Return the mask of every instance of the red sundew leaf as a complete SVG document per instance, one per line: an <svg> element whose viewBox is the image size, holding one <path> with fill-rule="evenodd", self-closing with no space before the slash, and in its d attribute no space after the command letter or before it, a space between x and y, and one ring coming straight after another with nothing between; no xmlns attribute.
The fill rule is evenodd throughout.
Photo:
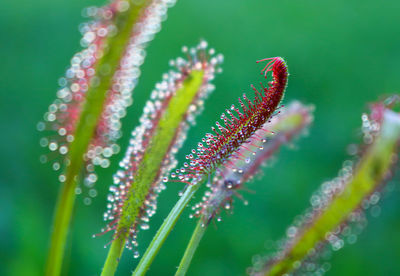
<svg viewBox="0 0 400 276"><path fill-rule="evenodd" d="M306 130L313 120L312 112L313 106L305 106L298 102L293 102L286 107L282 108L280 112L255 133L254 133L246 145L254 147L255 155L246 148L241 147L235 154L236 158L233 165L234 169L222 166L209 184L211 191L206 192L201 203L196 204L192 209L195 210L195 216L201 216L207 225L216 215L222 209L230 209L235 195L242 199L238 191L243 188L243 185L255 176L259 171L261 166L267 162L278 151L282 145L287 144Z"/></svg>
<svg viewBox="0 0 400 276"><path fill-rule="evenodd" d="M185 163L184 167L171 174L172 178L178 177L179 181L193 185L195 184L206 175L210 175L221 165L229 166L233 161L233 154L241 148L249 148L245 145L255 132L263 127L264 123L268 121L278 107L283 95L287 84L288 74L287 67L285 61L281 57L270 58L267 67L263 69L267 72L272 71L273 80L265 87L261 85L262 93L252 86L255 93L255 99L252 103L244 93L243 100L239 98L239 103L241 107L241 111L233 105L230 110L226 110L226 114L222 114L221 118L224 122L224 126L218 122L216 123L217 129L212 127L213 134L207 133L198 146L196 150L192 149L192 153L186 156L190 163Z"/></svg>
<svg viewBox="0 0 400 276"><path fill-rule="evenodd" d="M256 95L254 102L249 101L244 94L243 100L247 101L247 106L239 99L242 112L238 109L232 106L232 111L227 111L229 118L223 114L224 126L217 122L218 131L213 127L215 134L207 134L198 145L197 150L192 150L192 153L186 156L186 159L190 160L190 164L186 163L182 168L171 174L172 178L178 177L177 181L188 184L184 192L180 194L181 197L175 205L160 227L135 270L133 274L144 274L148 269L155 256L176 223L181 214L204 180L218 169L222 165L227 166L232 160L232 156L240 147L244 145L247 141L272 115L277 108L285 90L287 82L288 74L286 65L282 58L277 57L269 59L271 61L264 70L272 72L273 79L266 88L262 86L262 93L254 88ZM194 250L200 239L200 235L192 238L190 243L194 249L189 253L190 257L186 258L186 251L184 265L186 269ZM185 272L178 270L178 274ZM204 231L198 231L197 233L204 233Z"/></svg>

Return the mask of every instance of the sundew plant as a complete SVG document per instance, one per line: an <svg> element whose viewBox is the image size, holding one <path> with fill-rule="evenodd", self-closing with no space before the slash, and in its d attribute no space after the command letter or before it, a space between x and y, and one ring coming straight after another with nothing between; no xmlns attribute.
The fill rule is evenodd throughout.
<svg viewBox="0 0 400 276"><path fill-rule="evenodd" d="M0 237L2 247L0 275L134 275L399 275L399 243L398 167L400 136L399 54L400 39L397 33L399 4L389 0L386 7L369 0L356 4L339 0L333 3L252 1L118 0L60 3L44 0L47 6L35 2L35 17L20 3L21 16L14 16L14 24L7 25L9 11L4 12L7 42L12 42L21 33L20 41L3 51L7 97L1 100L4 124L4 136L16 132L8 141L0 143L6 161L0 174L0 184L17 180L15 202L11 198L8 185L1 194ZM77 23L79 32L72 36L67 30ZM63 65L53 71L52 62ZM65 47L54 46L59 38ZM14 86L26 94L13 93ZM54 20L43 25L40 20ZM25 146L32 141L32 151Z"/></svg>
<svg viewBox="0 0 400 276"><path fill-rule="evenodd" d="M202 110L207 97L215 88L212 82L221 69L223 58L202 39L196 47L182 47L184 56L170 61L171 68L156 85L144 107L138 126L134 128L123 160L119 163L120 169L114 174L107 198L107 210L104 214L105 226L94 237L109 233L110 241L104 246L109 251L100 275L115 275L125 247L134 258L139 258L140 231L149 229L152 216L156 213L158 196L172 182L182 186L177 202L158 230L132 274L141 276L146 273L184 209L202 186L208 186L201 202L193 205L193 216L198 217L198 221L175 275L185 275L205 230L213 220L221 221L221 209L230 210L236 198L248 203L240 192L279 148L306 130L312 121L312 109L296 101L287 107L281 103L289 80L289 70L286 61L280 57L264 58L256 62L266 64L260 69L263 80L258 87L251 85L250 93L244 93L237 104L228 105L214 126L185 157L186 161L179 169L176 156L186 139L188 130ZM85 15L93 19L81 26L83 50L74 55L65 76L59 80L60 88L57 93L57 98L50 106L38 128L46 133L39 143L52 153L41 157L42 162L51 161L53 169L61 172L57 180L61 187L56 209L45 273L49 275L60 275L62 268L66 240L76 195L84 192L84 203L88 205L97 193L94 185L98 178L95 171L96 165L106 169L110 164L109 158L120 150L117 140L122 136L120 119L126 115L126 109L132 102L132 93L140 76L140 66L145 60L145 47L159 29L160 25L173 1L159 0L132 1L116 0L101 8L91 7L85 10ZM330 268L319 264L316 257L325 243L330 243L334 251L343 246L346 236L352 237L365 218L359 210L376 204L380 197L381 183L393 176L397 157L397 145L400 138L400 115L393 110L398 100L394 96L381 103L374 104L370 116L363 115L364 146L357 150L358 160L346 162L338 178L324 184L321 191L312 197L313 210L303 216L303 222L297 222L287 230L288 240L276 256L255 263L255 268L246 270L251 274L280 275L290 273L323 273Z"/></svg>

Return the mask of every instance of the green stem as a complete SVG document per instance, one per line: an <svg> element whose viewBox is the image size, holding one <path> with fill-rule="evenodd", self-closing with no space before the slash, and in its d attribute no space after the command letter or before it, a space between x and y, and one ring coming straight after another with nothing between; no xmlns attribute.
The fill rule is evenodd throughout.
<svg viewBox="0 0 400 276"><path fill-rule="evenodd" d="M204 220L202 216L199 220L193 233L190 241L182 258L175 276L184 276L186 273L188 269L195 252L205 232L207 226L205 225L204 224Z"/></svg>
<svg viewBox="0 0 400 276"><path fill-rule="evenodd" d="M125 238L121 236L114 240L109 251L101 276L107 276L114 275L120 260L125 244Z"/></svg>
<svg viewBox="0 0 400 276"><path fill-rule="evenodd" d="M52 236L51 237L51 245L47 261L46 270L46 275L56 275L60 274L62 262L64 251L65 243L73 209L75 197L75 193L74 184L69 185L65 184L67 185L62 186L59 193L55 214Z"/></svg>
<svg viewBox="0 0 400 276"><path fill-rule="evenodd" d="M66 180L63 185L57 201L50 247L46 267L46 276L60 275L65 245L75 199L75 189L77 184L76 180L84 164L83 157L95 133L97 125L102 113L108 90L112 83L112 78L118 67L119 63L131 36L132 27L139 20L141 11L149 5L152 1L143 1L139 4L131 4L128 10L120 13L116 16L115 21L118 33L107 40L105 53L96 66L96 76L99 80L98 85L89 87L86 99L79 118L74 135L75 139L71 144L68 157L70 165L66 169ZM106 67L111 70L101 70Z"/></svg>
<svg viewBox="0 0 400 276"><path fill-rule="evenodd" d="M144 254L135 270L132 274L133 276L144 275L149 268L156 255L168 236L172 229L175 225L182 212L190 200L201 185L201 182L199 184L188 186L186 190L179 200L173 208L157 232L149 246Z"/></svg>

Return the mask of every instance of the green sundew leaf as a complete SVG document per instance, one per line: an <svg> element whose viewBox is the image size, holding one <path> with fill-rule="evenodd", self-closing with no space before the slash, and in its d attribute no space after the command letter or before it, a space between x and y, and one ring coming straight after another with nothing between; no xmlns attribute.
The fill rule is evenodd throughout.
<svg viewBox="0 0 400 276"><path fill-rule="evenodd" d="M271 260L266 272L259 273L265 275L280 275L291 272L296 266L300 262L307 256L309 252L321 242L325 240L325 235L346 221L349 215L360 206L363 200L373 193L378 186L383 182L391 170L393 163L393 157L398 154L398 149L397 145L400 138L400 115L386 108L384 112L380 131L378 135L361 158L355 169L353 176L347 184L342 192L334 197L327 207L308 225L303 229L299 233L294 239L293 244L289 245L288 250L284 252L284 256L275 260Z"/></svg>
<svg viewBox="0 0 400 276"><path fill-rule="evenodd" d="M137 170L134 175L134 180L128 191L128 195L124 202L115 235L115 239L113 241L103 270L102 275L114 275L118 264L118 259L121 255L130 233L131 226L137 223L141 208L145 205L145 201L151 190L153 184L157 181L162 164L165 159L171 150L171 146L174 142L179 128L184 120L190 106L196 98L204 82L204 70L193 70L184 80L181 87L176 92L169 102L152 136Z"/></svg>
<svg viewBox="0 0 400 276"><path fill-rule="evenodd" d="M161 119L157 128L152 138L148 149L144 155L143 159L135 176L135 180L130 188L129 195L124 204L120 221L118 227L117 233L128 233L128 230L135 221L141 206L142 206L152 184L157 178L162 162L170 150L170 146L175 138L175 135L190 105L194 99L203 82L203 71L193 71L184 82L182 88L177 91L175 96L171 100L166 111Z"/></svg>
<svg viewBox="0 0 400 276"><path fill-rule="evenodd" d="M120 64L121 59L131 36L133 27L140 17L141 12L153 1L137 1L138 4L131 3L129 9L123 12L118 13L115 22L118 32L113 36L109 37L106 43L107 47L102 58L100 58L96 67L96 74L94 78L97 82L93 81L87 92L87 96L75 130L75 139L71 144L69 156L70 164L67 168L66 173L66 183L73 182L73 178L78 175L84 162L83 157L87 150L89 144L94 136L96 127L104 108L104 104L107 97L107 93L112 83L112 79Z"/></svg>
<svg viewBox="0 0 400 276"><path fill-rule="evenodd" d="M153 1L140 1L130 2L129 7L124 11L119 11L116 15L114 23L117 30L116 34L109 37L106 41L106 47L103 52L103 56L99 59L95 67L96 76L94 76L86 94L86 98L78 119L74 134L74 139L71 144L68 155L68 164L65 170L65 181L59 195L57 203L52 233L50 249L47 262L46 275L58 275L60 274L64 248L75 199L75 190L79 176L84 166L84 156L95 134L96 128L102 114L107 96L107 93L111 87L114 74L117 70L131 37L133 28L139 20L144 9L150 5Z"/></svg>

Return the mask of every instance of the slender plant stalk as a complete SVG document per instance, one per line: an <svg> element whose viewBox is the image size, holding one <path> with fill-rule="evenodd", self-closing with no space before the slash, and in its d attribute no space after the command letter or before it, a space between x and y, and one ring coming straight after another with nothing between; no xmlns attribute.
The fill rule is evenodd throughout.
<svg viewBox="0 0 400 276"><path fill-rule="evenodd" d="M185 275L188 269L195 252L205 232L207 227L204 223L204 218L200 218L193 233L190 241L185 251L183 258L182 258L176 273L175 275L177 276L181 276Z"/></svg>
<svg viewBox="0 0 400 276"><path fill-rule="evenodd" d="M179 218L187 204L201 185L201 183L196 184L188 186L186 190L171 211L157 232L149 246L144 254L135 270L132 274L134 276L144 275L149 268L155 257Z"/></svg>
<svg viewBox="0 0 400 276"><path fill-rule="evenodd" d="M103 276L110 275L114 275L115 272L119 263L119 261L122 255L123 250L125 246L125 238L124 240L122 236L120 236L113 241L108 254L103 270L101 274Z"/></svg>
<svg viewBox="0 0 400 276"><path fill-rule="evenodd" d="M82 170L84 162L83 156L86 152L95 132L97 124L101 116L106 98L107 92L112 83L113 73L117 70L120 60L124 53L125 48L129 41L131 34L132 27L140 16L140 12L152 1L143 1L139 4L131 5L128 10L117 15L115 22L118 32L115 36L109 37L107 42L108 48L104 55L98 62L96 69L96 77L99 81L97 86L92 85L87 92L87 97L74 133L75 139L71 144L69 155L69 161L70 165L66 167L66 179L62 187L57 201L50 247L46 268L46 275L59 275L61 270L63 255L75 199L75 190L80 171Z"/></svg>
<svg viewBox="0 0 400 276"><path fill-rule="evenodd" d="M55 219L53 225L53 231L51 239L51 245L47 261L46 275L59 275L60 273L64 248L65 243L73 208L75 196L75 183L70 185L63 185L62 189L60 190L59 197L56 208Z"/></svg>
<svg viewBox="0 0 400 276"><path fill-rule="evenodd" d="M332 201L327 208L323 211L304 229L300 231L294 242L284 254L282 258L272 261L265 271L255 275L282 275L291 271L294 269L294 263L302 260L317 244L325 239L326 232L333 231L336 227L345 222L350 213L354 211L360 205L362 201L376 189L385 178L393 165L393 158L397 153L397 146L400 139L400 115L390 110L385 110L383 122L381 126L380 134L368 150L362 157L351 180L346 186L343 192L334 197Z"/></svg>

